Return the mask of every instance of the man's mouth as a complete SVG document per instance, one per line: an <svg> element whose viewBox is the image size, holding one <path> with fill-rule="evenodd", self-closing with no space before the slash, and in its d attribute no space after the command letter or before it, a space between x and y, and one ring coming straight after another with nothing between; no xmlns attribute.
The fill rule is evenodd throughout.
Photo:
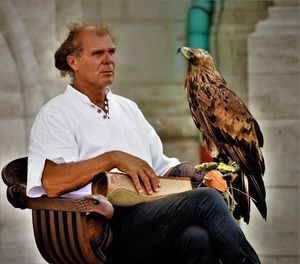
<svg viewBox="0 0 300 264"><path fill-rule="evenodd" d="M113 74L115 72L108 70L110 71L101 71L101 74Z"/></svg>

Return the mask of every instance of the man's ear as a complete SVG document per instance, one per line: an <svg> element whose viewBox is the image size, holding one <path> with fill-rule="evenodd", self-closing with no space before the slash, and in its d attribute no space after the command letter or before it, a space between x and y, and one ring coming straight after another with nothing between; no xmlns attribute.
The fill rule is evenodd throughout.
<svg viewBox="0 0 300 264"><path fill-rule="evenodd" d="M68 55L66 59L67 59L67 60L68 65L73 69L71 70L76 71L77 69L77 59L76 57L72 55Z"/></svg>

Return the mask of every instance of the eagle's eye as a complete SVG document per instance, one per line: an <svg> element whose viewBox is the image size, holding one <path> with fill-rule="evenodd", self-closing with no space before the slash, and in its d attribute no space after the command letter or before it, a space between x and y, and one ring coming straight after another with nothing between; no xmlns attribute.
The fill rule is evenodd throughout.
<svg viewBox="0 0 300 264"><path fill-rule="evenodd" d="M194 57L195 55L193 51L192 50L188 50L187 53L188 56L190 57Z"/></svg>

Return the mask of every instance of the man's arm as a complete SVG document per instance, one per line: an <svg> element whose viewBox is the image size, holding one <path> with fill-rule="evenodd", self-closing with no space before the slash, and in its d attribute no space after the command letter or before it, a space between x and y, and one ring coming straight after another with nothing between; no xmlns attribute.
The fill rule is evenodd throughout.
<svg viewBox="0 0 300 264"><path fill-rule="evenodd" d="M121 151L111 151L90 159L76 162L57 164L49 160L46 160L42 177L42 184L46 192L49 197L56 197L61 195L81 188L92 181L95 175L101 172L108 171L114 168L116 168L123 172L128 174L132 179L137 191L142 192L141 184L143 184L148 194L152 194L152 191L158 192L159 180L154 171L147 162L137 157Z"/></svg>

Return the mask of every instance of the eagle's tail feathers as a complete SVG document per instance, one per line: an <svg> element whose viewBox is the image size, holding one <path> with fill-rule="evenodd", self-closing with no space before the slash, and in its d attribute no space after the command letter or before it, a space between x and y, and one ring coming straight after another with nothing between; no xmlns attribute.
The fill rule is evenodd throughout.
<svg viewBox="0 0 300 264"><path fill-rule="evenodd" d="M249 193L251 196L256 198L256 199L252 201L254 202L257 208L262 216L266 221L267 218L267 207L265 199L266 195L264 184L262 180L261 181L257 181L256 179L260 179L262 177L256 177L253 175L247 175L248 179L251 184L249 184Z"/></svg>
<svg viewBox="0 0 300 264"><path fill-rule="evenodd" d="M233 215L236 219L240 219L242 217L244 221L248 224L250 219L250 208L251 210L250 198L248 188L248 183L247 179L244 175L240 173L238 177L233 181L232 186L233 187L232 192L234 196L237 203L235 210L233 213Z"/></svg>

